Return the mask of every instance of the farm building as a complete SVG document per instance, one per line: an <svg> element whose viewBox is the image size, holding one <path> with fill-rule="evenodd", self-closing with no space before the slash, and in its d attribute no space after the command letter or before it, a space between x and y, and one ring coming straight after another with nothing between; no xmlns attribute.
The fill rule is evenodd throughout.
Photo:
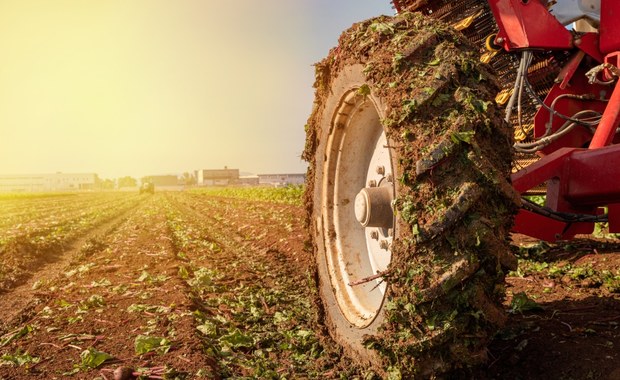
<svg viewBox="0 0 620 380"><path fill-rule="evenodd" d="M203 169L197 171L197 186L222 186L235 185L239 183L239 169L229 169L226 167L223 169Z"/></svg>
<svg viewBox="0 0 620 380"><path fill-rule="evenodd" d="M258 186L259 184L259 177L255 175L248 175L246 176L240 176L239 181L239 185L252 186Z"/></svg>
<svg viewBox="0 0 620 380"><path fill-rule="evenodd" d="M297 185L303 185L305 182L305 174L259 174L259 184L264 185L282 186Z"/></svg>
<svg viewBox="0 0 620 380"><path fill-rule="evenodd" d="M95 188L99 180L97 174L93 173L54 173L52 174L34 174L12 175L0 175L0 192L37 192L60 191L68 191L91 190Z"/></svg>
<svg viewBox="0 0 620 380"><path fill-rule="evenodd" d="M179 177L175 175L153 175L142 178L142 183L149 182L153 183L157 187L178 186L180 183Z"/></svg>

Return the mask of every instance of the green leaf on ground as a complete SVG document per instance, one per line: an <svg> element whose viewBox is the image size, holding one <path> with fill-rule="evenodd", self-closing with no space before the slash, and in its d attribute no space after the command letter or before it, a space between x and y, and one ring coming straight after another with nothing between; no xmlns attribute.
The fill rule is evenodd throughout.
<svg viewBox="0 0 620 380"><path fill-rule="evenodd" d="M111 286L111 282L108 279L104 278L98 281L93 281L90 286L93 287L106 287Z"/></svg>
<svg viewBox="0 0 620 380"><path fill-rule="evenodd" d="M254 345L254 341L252 337L244 334L237 328L230 333L219 338L220 343L225 346L233 348L246 347L251 347Z"/></svg>
<svg viewBox="0 0 620 380"><path fill-rule="evenodd" d="M530 311L543 310L543 308L537 303L528 297L525 292L521 292L514 295L511 304L511 312L515 313L520 312Z"/></svg>
<svg viewBox="0 0 620 380"><path fill-rule="evenodd" d="M197 290L203 290L207 289L213 285L213 280L212 280L215 276L215 272L209 269L205 268L200 268L193 272L194 278L187 281L189 285Z"/></svg>
<svg viewBox="0 0 620 380"><path fill-rule="evenodd" d="M162 283L168 280L171 277L161 274L163 275L154 276L150 274L146 271L143 271L138 279L139 282L146 282L150 284L157 284Z"/></svg>
<svg viewBox="0 0 620 380"><path fill-rule="evenodd" d="M95 294L90 296L87 300L81 302L79 306L80 310L87 310L93 308L98 308L104 306L105 306L105 302L104 298L100 295Z"/></svg>
<svg viewBox="0 0 620 380"><path fill-rule="evenodd" d="M24 336L33 331L33 327L31 325L27 325L22 328L16 331L14 331L8 334L5 334L0 340L0 347L2 347L13 341L18 339Z"/></svg>
<svg viewBox="0 0 620 380"><path fill-rule="evenodd" d="M136 312L140 312L161 313L168 313L172 312L170 307L154 305L136 304L132 304L127 308L127 312L132 313Z"/></svg>
<svg viewBox="0 0 620 380"><path fill-rule="evenodd" d="M171 342L167 339L163 337L151 336L140 335L135 338L134 345L136 354L140 355L149 352L153 351L158 352L162 354L167 353L171 347Z"/></svg>
<svg viewBox="0 0 620 380"><path fill-rule="evenodd" d="M41 359L37 357L33 357L26 352L22 354L18 351L17 353L13 354L8 354L0 356L0 366L21 366L25 364L34 363L38 363Z"/></svg>
<svg viewBox="0 0 620 380"><path fill-rule="evenodd" d="M81 353L82 364L81 362L82 367L97 368L104 363L104 362L114 358L110 354L100 351L99 351L91 347Z"/></svg>
<svg viewBox="0 0 620 380"><path fill-rule="evenodd" d="M189 278L189 274L187 270L184 266L180 266L178 270L178 273L181 278L185 280L186 280Z"/></svg>
<svg viewBox="0 0 620 380"><path fill-rule="evenodd" d="M217 336L217 329L216 325L209 321L204 321L203 324L197 326L196 329L206 336L214 337Z"/></svg>

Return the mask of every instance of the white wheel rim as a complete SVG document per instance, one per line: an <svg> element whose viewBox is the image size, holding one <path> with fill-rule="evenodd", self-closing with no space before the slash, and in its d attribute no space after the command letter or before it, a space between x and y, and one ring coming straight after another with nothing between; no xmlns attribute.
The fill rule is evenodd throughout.
<svg viewBox="0 0 620 380"><path fill-rule="evenodd" d="M382 126L376 104L370 96L359 96L355 89L345 94L336 113L326 151L321 193L322 224L326 261L332 287L338 305L345 318L353 325L360 328L368 326L377 316L385 298L386 284L381 277L369 280L373 276L386 270L391 260L390 246L394 235L391 207L388 215L384 213L386 222L379 227L363 227L358 220L365 210L360 203L360 191L365 188L380 188L382 193L394 198L393 168L387 138ZM362 280L361 284L351 285Z"/></svg>

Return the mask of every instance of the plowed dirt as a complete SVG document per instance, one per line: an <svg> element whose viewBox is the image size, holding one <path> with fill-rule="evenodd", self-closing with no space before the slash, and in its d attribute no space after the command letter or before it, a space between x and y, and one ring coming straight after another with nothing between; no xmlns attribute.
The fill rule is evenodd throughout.
<svg viewBox="0 0 620 380"><path fill-rule="evenodd" d="M372 378L372 371L356 368L343 356L316 322L318 311L314 303L312 259L307 248L302 208L283 204L207 196L188 193L161 193L144 197L136 209L55 253L53 261L33 270L33 275L26 283L0 294L3 321L0 327L0 379L114 378L113 369L127 366L143 378ZM450 374L448 378L504 379L620 379L620 278L614 283L614 276L620 276L620 246L612 241L577 240L569 244L546 246L519 236L513 238L521 259L519 271L508 274L506 310L511 311L508 324L497 336L489 348L490 362L474 370ZM512 302L522 291L541 308L533 308ZM105 361L97 364L98 353L108 354ZM152 338L148 347L144 337Z"/></svg>

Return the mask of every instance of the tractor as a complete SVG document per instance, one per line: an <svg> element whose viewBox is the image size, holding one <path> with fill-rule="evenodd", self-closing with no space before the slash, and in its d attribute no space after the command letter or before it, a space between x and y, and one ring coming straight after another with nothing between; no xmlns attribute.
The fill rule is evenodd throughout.
<svg viewBox="0 0 620 380"><path fill-rule="evenodd" d="M305 199L309 231L315 254L315 267L321 318L331 336L351 358L384 376L431 377L457 369L470 368L487 360L487 344L507 319L503 307L505 274L518 266L510 247L513 232L552 242L592 233L596 223L606 223L610 232L620 232L620 151L618 128L620 121L620 22L620 2L611 0L393 0L394 16L383 16L358 23L342 34L336 47L315 66L315 102L307 124L303 158L309 162Z"/></svg>
<svg viewBox="0 0 620 380"><path fill-rule="evenodd" d="M155 189L154 183L148 181L141 184L139 191L140 194L146 193L150 194L154 194L154 187Z"/></svg>

